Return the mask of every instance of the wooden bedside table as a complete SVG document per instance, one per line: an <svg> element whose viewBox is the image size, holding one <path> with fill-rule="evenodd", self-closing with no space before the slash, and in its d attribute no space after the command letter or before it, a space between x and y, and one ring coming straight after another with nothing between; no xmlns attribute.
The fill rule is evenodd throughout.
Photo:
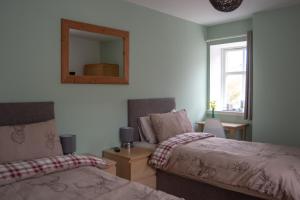
<svg viewBox="0 0 300 200"><path fill-rule="evenodd" d="M107 162L108 166L105 170L104 168L103 171L105 171L115 176L116 176L116 161L111 160L106 158L101 158Z"/></svg>
<svg viewBox="0 0 300 200"><path fill-rule="evenodd" d="M246 129L249 124L247 123L233 123L221 122L223 127L225 131L228 131L228 136L229 134L230 138L235 138L235 136L240 130L241 138L242 140L246 140ZM200 129L200 131L203 131L205 125L205 121L200 121L202 122L196 122Z"/></svg>
<svg viewBox="0 0 300 200"><path fill-rule="evenodd" d="M130 153L127 149L121 148L121 152L116 152L112 149L108 149L103 151L103 157L106 158L113 160L117 162L116 167L116 172L117 176L133 181L135 181L153 188L156 188L156 170L152 168L148 165L148 160L152 152L151 150L141 148L137 147L134 147L130 149Z"/></svg>

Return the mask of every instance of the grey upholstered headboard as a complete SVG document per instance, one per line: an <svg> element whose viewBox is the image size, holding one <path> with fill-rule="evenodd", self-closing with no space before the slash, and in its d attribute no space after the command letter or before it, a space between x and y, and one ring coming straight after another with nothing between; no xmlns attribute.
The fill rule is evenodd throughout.
<svg viewBox="0 0 300 200"><path fill-rule="evenodd" d="M41 122L49 120L54 119L54 103L52 102L27 102L25 103L0 103L0 126L10 125L27 124L32 123Z"/></svg>
<svg viewBox="0 0 300 200"><path fill-rule="evenodd" d="M128 126L133 127L135 130L134 137L134 141L139 141L140 139L137 127L137 118L140 117L145 116L151 113L163 113L170 112L171 110L176 108L175 98L156 98L152 99L129 99L128 102Z"/></svg>

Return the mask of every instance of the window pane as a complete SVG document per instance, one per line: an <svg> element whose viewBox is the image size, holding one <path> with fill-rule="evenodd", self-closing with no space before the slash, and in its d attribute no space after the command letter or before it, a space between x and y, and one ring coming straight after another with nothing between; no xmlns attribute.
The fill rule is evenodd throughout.
<svg viewBox="0 0 300 200"><path fill-rule="evenodd" d="M243 74L239 74L237 75L227 75L225 78L225 103L227 110L235 110L240 111L243 109L244 105L244 100L245 96L244 92L245 82L245 75Z"/></svg>
<svg viewBox="0 0 300 200"><path fill-rule="evenodd" d="M244 49L236 49L232 50L226 50L225 53L225 71L228 72L232 72L243 71L245 70L244 55Z"/></svg>
<svg viewBox="0 0 300 200"><path fill-rule="evenodd" d="M243 112L243 109L239 109L241 106L241 101L244 102L245 85L246 55L246 48L247 44L245 40L241 42L226 43L222 44L210 45L209 51L210 59L210 82L209 101L216 101L217 106L215 110L222 111L227 109L227 104L231 105L230 107L236 110L231 109L231 111ZM243 77L243 81L231 75L239 75ZM237 97L233 98L235 92L233 91L237 91ZM238 79L237 83L231 83L236 81L233 79ZM231 78L225 79L230 76L232 76Z"/></svg>

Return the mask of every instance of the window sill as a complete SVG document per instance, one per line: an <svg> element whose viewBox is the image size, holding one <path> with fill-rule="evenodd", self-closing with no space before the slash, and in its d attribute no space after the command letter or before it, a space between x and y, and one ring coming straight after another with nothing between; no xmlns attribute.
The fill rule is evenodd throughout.
<svg viewBox="0 0 300 200"><path fill-rule="evenodd" d="M225 115L236 116L242 116L245 114L243 112L239 112L229 111L215 111L215 114ZM210 110L209 110L206 112L210 114L213 112Z"/></svg>

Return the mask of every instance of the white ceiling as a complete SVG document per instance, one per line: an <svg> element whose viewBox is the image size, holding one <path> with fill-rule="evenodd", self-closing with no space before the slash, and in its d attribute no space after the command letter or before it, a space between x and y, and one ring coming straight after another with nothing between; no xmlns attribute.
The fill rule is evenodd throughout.
<svg viewBox="0 0 300 200"><path fill-rule="evenodd" d="M213 8L208 0L125 0L151 9L152 9L174 16L181 18L198 23L204 25L211 25L244 19L249 17L257 12L279 8L293 5L300 4L300 0L244 0L241 6L236 10L232 12L228 13L219 12Z"/></svg>

